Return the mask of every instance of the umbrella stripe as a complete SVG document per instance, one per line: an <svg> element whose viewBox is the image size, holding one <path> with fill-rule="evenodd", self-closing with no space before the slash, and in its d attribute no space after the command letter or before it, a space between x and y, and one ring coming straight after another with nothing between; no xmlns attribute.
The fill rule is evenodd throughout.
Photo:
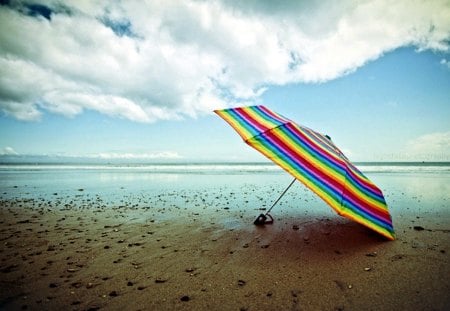
<svg viewBox="0 0 450 311"><path fill-rule="evenodd" d="M328 157L324 155L312 145L308 143L308 141L298 139L296 135L298 133L295 128L292 124L287 124L282 130L283 138L287 145L287 147L292 149L296 152L297 156L305 157L309 161L314 164L317 168L326 172L334 178L340 182L344 182L344 177L345 171L342 165L333 161L333 159Z"/></svg>
<svg viewBox="0 0 450 311"><path fill-rule="evenodd" d="M353 195L353 196L363 200L365 204L369 204L371 208L375 208L385 213L386 212L384 199L381 197L372 195L362 191L359 188L358 180L353 179L352 176L346 176L352 181L351 186L353 187L349 187L347 195ZM289 139L293 139L292 145L299 146L310 147L311 149L306 149L297 152L300 154L308 153L310 157L311 157L309 161L314 161L312 153L319 157L321 156L317 150L313 149L314 147L310 145L304 143L291 134L297 134L301 137L301 133L293 132L289 132ZM333 171L338 174L346 174L342 170L336 171L336 167L330 166L326 167L319 165L323 170L332 173ZM341 187L345 186L345 180L341 179ZM290 124L286 125L290 130Z"/></svg>
<svg viewBox="0 0 450 311"><path fill-rule="evenodd" d="M329 168L341 174L345 174L345 163L340 159L333 157L333 155L324 153L317 145L315 145L313 141L308 139L308 137L304 135L304 133L301 128L296 126L292 124L287 125L287 130L290 132L286 134L293 140L292 145L298 144L304 147L307 152L313 157L320 159L321 162L325 161Z"/></svg>
<svg viewBox="0 0 450 311"><path fill-rule="evenodd" d="M357 202L360 204L353 204L345 206L346 208L350 208L353 210L346 213L349 213L361 215L365 215L372 220L375 219L380 223L380 222L384 224L384 226L388 226L391 221L389 214L386 213L385 205L379 205L375 204L369 200L365 199L365 193L355 194L355 189L346 189L350 191L346 193L347 199L352 202ZM363 218L357 220L359 222L364 224ZM381 198L382 202L385 204L384 199ZM368 204L370 208L366 208L363 206L368 206ZM371 213L371 209L373 210Z"/></svg>
<svg viewBox="0 0 450 311"><path fill-rule="evenodd" d="M267 108L266 110L262 109L265 107L261 106L252 106L251 108L250 106L248 111L254 114L259 118L260 118L266 122L267 122L272 125L270 126L269 124L268 129L269 129L273 128L291 121L276 115L273 113L268 113Z"/></svg>
<svg viewBox="0 0 450 311"><path fill-rule="evenodd" d="M267 139L270 143L265 147L275 146L277 147L277 151L284 154L290 161L290 165L298 169L301 169L308 173L309 176L315 179L328 194L334 193L335 200L340 202L341 191L337 190L342 187L342 183L346 180L341 177L341 180L336 179L336 175L332 174L332 169L324 167L320 168L321 164L319 161L315 167L309 163L316 162L314 158L306 159L303 156L308 153L306 150L296 150L292 148L293 143L288 139L292 139L292 135L283 135L286 133L275 131L271 131L270 134L265 132L263 139ZM354 194L354 190L350 189L347 195L355 201L362 201L361 197ZM285 128L280 126L277 130L282 130ZM370 204L370 201L366 200L365 204ZM375 206L371 207L374 208L379 209Z"/></svg>
<svg viewBox="0 0 450 311"><path fill-rule="evenodd" d="M349 209L345 211L347 212L342 213L341 215L346 217L367 227L379 233L384 236L390 240L394 240L395 238L395 234L392 226L384 227L375 222L370 218L366 218L362 215L358 213L355 213L351 210Z"/></svg>
<svg viewBox="0 0 450 311"><path fill-rule="evenodd" d="M277 139L277 138L284 139L280 137L276 137L277 131L272 131L275 137L271 139L267 136L267 132L264 136L269 139L271 143L277 147L278 151L289 157L292 165L298 164L312 177L318 181L325 192L330 193L330 189L334 194L336 202L340 202L340 196L338 199L337 194L339 193L337 189L342 188L343 183L333 178L335 177L326 173L331 171L327 170L325 171L317 167L310 165L311 160L305 160L302 155L306 153L301 151L290 149L289 142L284 142ZM355 194L354 189L347 189L350 191L345 194L351 202L358 202L352 206L361 206L362 211L381 218L386 218L386 211L365 198L364 194L360 195ZM370 209L363 207L368 206L374 211L370 213Z"/></svg>
<svg viewBox="0 0 450 311"><path fill-rule="evenodd" d="M234 109L229 111L230 115L237 120L239 125L245 128L249 134L248 136L243 139L245 140L258 134L262 131L256 126L257 122L253 121L248 117L243 116L242 112L242 108L241 110L237 109Z"/></svg>
<svg viewBox="0 0 450 311"><path fill-rule="evenodd" d="M293 124L293 131L297 134L301 135L302 140L307 141L309 145L317 151L321 156L325 156L336 163L336 165L345 166L345 164L338 153L327 144L325 144L312 133L313 131L307 128Z"/></svg>
<svg viewBox="0 0 450 311"><path fill-rule="evenodd" d="M337 159L341 160L342 157L346 158L339 149L335 146L331 140L327 138L323 135L308 128L303 126L299 126L297 127L301 128L305 136L307 136L310 140L315 142L318 145L324 149L326 149L330 154L338 156Z"/></svg>
<svg viewBox="0 0 450 311"><path fill-rule="evenodd" d="M382 196L381 191L372 183L358 170L352 165L351 166L352 168L359 173L360 178L354 176L358 181L361 185L362 186L369 191L374 193L374 195L378 196ZM305 139L311 138L310 139L311 144L316 141L313 137L317 137L317 135L321 135L320 134L304 127L298 126L297 127L301 129L299 130L305 130L300 132L305 135ZM344 162L343 160L339 158L339 163L341 163L347 167L348 167L349 162L347 161ZM344 156L336 146L333 151L335 154L337 151L340 156ZM301 133L297 133L295 134L299 134ZM352 176L354 175L356 174L352 174ZM345 156L344 157L346 160ZM354 172L353 170L352 173Z"/></svg>
<svg viewBox="0 0 450 311"><path fill-rule="evenodd" d="M332 179L336 184L340 184L345 181L344 171L338 170L333 164L326 161L322 161L316 157L313 150L309 149L309 146L300 141L296 141L292 135L288 127L280 129L280 137L285 144L278 147L290 150L290 154L294 162L300 161L303 163L309 164L314 170L319 171L326 176L327 180ZM339 190L339 195L341 192Z"/></svg>
<svg viewBox="0 0 450 311"><path fill-rule="evenodd" d="M364 211L358 208L354 203L349 200L345 200L343 205L349 206L352 208L348 209L352 211L354 215L358 215L361 219L362 220L357 222L362 222L364 225L367 221L367 218L369 218L371 223L372 222L376 224L376 225L385 229L391 232L393 232L393 228L391 224L391 220L390 218L386 219L380 218L373 214L369 212Z"/></svg>
<svg viewBox="0 0 450 311"><path fill-rule="evenodd" d="M371 200L371 198L360 192L357 188L349 186L348 182L345 185L345 190L342 196L343 199L348 198L358 202L359 204L358 205L360 209L371 210L372 210L377 213L382 214L388 215L388 213L386 209L385 208L385 202L375 201ZM347 182L349 181L348 179Z"/></svg>
<svg viewBox="0 0 450 311"><path fill-rule="evenodd" d="M389 215L385 213L381 213L379 210L375 209L371 209L365 208L363 204L358 200L358 197L345 196L343 199L342 204L344 206L348 209L350 209L354 212L358 214L366 216L372 219L373 220L377 220L378 223L382 223L385 227L386 226L391 222L390 216Z"/></svg>
<svg viewBox="0 0 450 311"><path fill-rule="evenodd" d="M374 200L369 196L365 193L360 191L357 187L355 187L351 179L347 179L346 182L342 196L343 200L346 199L353 200L360 209L369 210L367 211L373 210L373 212L379 215L385 215L382 217L390 217L386 207L386 203L383 197L379 199Z"/></svg>
<svg viewBox="0 0 450 311"><path fill-rule="evenodd" d="M337 208L341 205L336 203L339 201L337 200L338 194L332 192L326 189L321 185L319 180L315 179L308 171L301 169L299 165L291 162L293 161L287 157L280 157L278 152L280 151L274 146L266 143L268 142L263 140L257 139L260 137L254 137L249 145L256 149L273 161L303 183L303 184L309 188L333 208L336 212L340 214L340 210ZM302 173L298 173L300 169Z"/></svg>
<svg viewBox="0 0 450 311"><path fill-rule="evenodd" d="M348 169L347 172L349 176L350 177L365 191L372 195L373 195L374 198L383 198L383 195L380 189L373 184L368 178L355 167L352 165L347 165Z"/></svg>
<svg viewBox="0 0 450 311"><path fill-rule="evenodd" d="M225 110L219 110L215 112L220 116L232 126L244 140L245 140L258 134L256 130L249 124L244 121L237 112L231 109L227 109Z"/></svg>
<svg viewBox="0 0 450 311"><path fill-rule="evenodd" d="M339 159L339 163L346 167L347 172L350 173L351 177L355 182L357 184L365 190L371 193L374 200L380 201L383 196L380 190L372 183L360 172L355 167L351 165L352 170L348 170L348 161L346 162L342 161L342 159ZM306 133L303 131L304 127L297 126L300 130L293 133L296 135L303 136L304 139L309 141L312 148L314 147L313 140L308 140L309 136L301 135ZM316 149L318 154L322 157L321 150ZM315 132L308 129L308 133ZM355 174L356 171L360 174Z"/></svg>
<svg viewBox="0 0 450 311"><path fill-rule="evenodd" d="M340 186L341 182L337 179L340 177L336 174L333 175L331 170L327 171L319 168L319 167L312 164L312 160L308 160L305 153L298 149L296 150L292 148L292 143L289 142L289 136L283 135L284 126L281 126L276 130L264 133L263 135L255 137L261 139L267 149L268 148L275 149L278 153L283 155L283 159L287 168L292 171L299 170L308 175L311 180L314 180L316 185L317 185L338 203L340 202L341 193Z"/></svg>
<svg viewBox="0 0 450 311"><path fill-rule="evenodd" d="M254 136L271 128L278 126L283 123L273 118L264 113L263 111L259 110L257 106L252 107L247 107L231 109L219 110L215 112L225 119L240 135L244 140L246 140Z"/></svg>
<svg viewBox="0 0 450 311"><path fill-rule="evenodd" d="M218 112L226 112L232 115L229 117L239 122L236 124L231 124L233 128L239 132L244 139L251 135L255 135L258 131L262 131L266 130L271 126L277 125L278 124L272 121L274 118L278 122L285 121L285 119L282 119L276 115L268 113L266 108L262 106L252 106L254 107L249 107L223 110ZM238 130L241 125L244 129L244 133ZM269 121L269 125L264 125L265 120ZM319 154L319 150L317 154L323 157L323 154ZM329 157L327 157L328 160L333 160Z"/></svg>
<svg viewBox="0 0 450 311"><path fill-rule="evenodd" d="M329 152L327 149L323 149L314 139L307 135L307 132L305 132L303 127L298 126L293 123L289 128L291 133L294 137L293 138L297 143L301 143L307 145L310 151L315 154L315 156L321 160L324 160L333 165L337 169L344 173L345 173L346 167L345 162L333 152L333 153Z"/></svg>
<svg viewBox="0 0 450 311"><path fill-rule="evenodd" d="M269 130L284 123L277 122L265 115L260 111L254 108L256 107L251 107L246 109L236 109L236 111L246 123L251 124L257 131L257 135L262 132Z"/></svg>
<svg viewBox="0 0 450 311"><path fill-rule="evenodd" d="M345 156L334 144L331 140L326 139L323 135L303 126L297 126L303 130L303 133L313 141L325 146L331 150L333 154L337 153L340 158L345 158L345 165L353 168L352 172L357 172L357 175L361 178L361 182L366 186L369 191L373 191L378 194L382 195L380 190L372 183L368 179L365 175L360 172L356 167L351 164Z"/></svg>
<svg viewBox="0 0 450 311"><path fill-rule="evenodd" d="M267 115L276 120L280 122L280 123L284 123L291 122L290 120L284 117L279 114L272 111L263 106L259 105L261 106L257 106L258 109L263 112Z"/></svg>
<svg viewBox="0 0 450 311"><path fill-rule="evenodd" d="M349 218L370 228L390 239L394 239L394 233L390 216L381 190L353 165L328 137L305 127L300 126L280 115L262 106L252 106L214 111L232 126L244 140L248 144L263 154L299 180L314 192L335 210L339 214Z"/></svg>
<svg viewBox="0 0 450 311"><path fill-rule="evenodd" d="M387 211L386 204L383 196L381 195L375 194L369 191L358 183L360 179L356 179L349 173L347 176L347 183L348 181L349 185L347 185L347 188L352 190L350 191L356 195L366 197L368 201L366 202L370 202L377 206L380 209Z"/></svg>

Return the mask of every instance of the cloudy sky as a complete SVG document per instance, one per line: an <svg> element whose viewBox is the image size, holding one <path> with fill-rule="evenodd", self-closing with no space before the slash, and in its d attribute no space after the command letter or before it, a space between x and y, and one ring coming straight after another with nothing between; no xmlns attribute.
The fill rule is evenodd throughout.
<svg viewBox="0 0 450 311"><path fill-rule="evenodd" d="M116 1L61 0L33 1L1 0L0 6L0 155L43 155L108 159L132 159L196 161L213 160L259 161L264 158L245 145L228 125L211 112L216 108L262 104L304 125L328 134L354 161L375 160L416 160L435 161L450 160L450 4L449 0L343 1L252 0Z"/></svg>

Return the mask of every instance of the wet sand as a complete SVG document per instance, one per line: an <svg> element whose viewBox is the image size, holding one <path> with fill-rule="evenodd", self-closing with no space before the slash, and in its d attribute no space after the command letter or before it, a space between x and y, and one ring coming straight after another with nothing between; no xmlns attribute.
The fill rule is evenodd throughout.
<svg viewBox="0 0 450 311"><path fill-rule="evenodd" d="M124 206L106 206L100 202L93 202L87 208L74 201L58 205L56 200L15 199L1 200L0 217L0 309L13 310L228 310L450 310L450 227L448 215L420 217L414 213L398 214L394 221L398 240L390 242L359 225L333 214L324 216L310 215L290 217L273 213L276 219L275 224L257 227L251 223L259 211L244 212L233 207L214 206L204 213L181 208L172 213L172 217L163 216L167 208L162 205L157 209L128 204ZM401 206L401 197L390 200Z"/></svg>

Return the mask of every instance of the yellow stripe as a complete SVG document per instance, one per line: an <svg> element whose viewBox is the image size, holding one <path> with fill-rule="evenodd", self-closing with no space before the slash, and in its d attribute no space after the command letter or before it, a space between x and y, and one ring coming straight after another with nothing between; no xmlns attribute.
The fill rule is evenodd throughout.
<svg viewBox="0 0 450 311"><path fill-rule="evenodd" d="M332 178L342 185L346 184L345 183L345 175L339 173L332 169L326 165L322 161L315 157L311 155L304 149L294 141L290 137L284 133L280 131L273 131L275 135L293 150L298 154L300 154L304 157L306 161L310 163L317 168L326 175Z"/></svg>
<svg viewBox="0 0 450 311"><path fill-rule="evenodd" d="M232 127L241 137L244 141L252 137L252 134L245 127L241 126L241 125L237 119L236 119L225 110L217 110L216 113L232 126Z"/></svg>
<svg viewBox="0 0 450 311"><path fill-rule="evenodd" d="M246 108L244 109L254 120L258 120L256 121L261 124L268 129L273 128L278 126L278 123L277 123L267 120L254 110L250 108Z"/></svg>
<svg viewBox="0 0 450 311"><path fill-rule="evenodd" d="M384 236L390 240L395 240L395 235L389 231L382 227L375 224L375 223L367 221L366 219L356 214L352 213L348 209L348 211L342 214L344 216L373 230L379 233Z"/></svg>
<svg viewBox="0 0 450 311"><path fill-rule="evenodd" d="M342 205L313 183L306 178L295 169L292 166L270 150L265 147L259 140L253 138L247 141L248 144L263 154L281 167L300 181L307 187L321 198L335 210L338 214L342 214Z"/></svg>
<svg viewBox="0 0 450 311"><path fill-rule="evenodd" d="M381 210L379 211L386 212L387 210L387 205L372 198L363 192L358 188L352 185L352 184L348 182L345 184L346 190L346 191L351 192L353 195L358 197L367 204L371 206L376 209Z"/></svg>
<svg viewBox="0 0 450 311"><path fill-rule="evenodd" d="M346 183L346 176L341 174L340 173L341 177L335 174L331 174L336 178L338 178L339 182L346 186L346 189L365 202L370 205L382 211L387 211L387 206L384 204L372 198L358 188L354 186L350 183ZM327 167L323 165L317 165L317 161L312 159L316 158L308 157L311 161L315 163L316 166L320 167L322 171L328 175L327 171ZM328 150L324 149L313 141L314 145L316 146L328 154L336 158L336 155L330 154ZM373 185L371 181L366 178L363 178L367 181ZM300 128L298 129L304 133L304 131ZM339 160L343 160L340 157ZM350 167L346 169L351 169ZM355 175L360 175L359 173Z"/></svg>
<svg viewBox="0 0 450 311"><path fill-rule="evenodd" d="M323 147L315 141L313 139L309 139L314 146L322 152L325 153L332 158L338 162L345 162L345 160L337 153L333 150L331 151ZM310 135L316 136L315 132L313 130L307 129L312 132L310 133L306 131L301 127L293 123L293 124L296 128L298 130L304 134L305 136L309 138Z"/></svg>

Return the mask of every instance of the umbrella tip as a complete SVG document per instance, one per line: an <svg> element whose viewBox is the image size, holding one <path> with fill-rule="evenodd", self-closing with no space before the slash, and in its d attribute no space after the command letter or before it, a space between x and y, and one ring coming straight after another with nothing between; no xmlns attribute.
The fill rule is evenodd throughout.
<svg viewBox="0 0 450 311"><path fill-rule="evenodd" d="M254 224L255 225L257 225L261 226L267 224L272 224L274 220L270 214L261 214L255 219Z"/></svg>

